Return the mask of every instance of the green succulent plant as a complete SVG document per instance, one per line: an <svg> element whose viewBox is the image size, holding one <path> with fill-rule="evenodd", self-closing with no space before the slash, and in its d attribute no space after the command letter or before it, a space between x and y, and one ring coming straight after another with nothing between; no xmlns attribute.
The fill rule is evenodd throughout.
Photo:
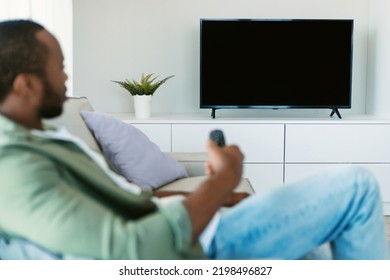
<svg viewBox="0 0 390 280"><path fill-rule="evenodd" d="M161 80L155 80L160 76L153 77L153 73L145 75L143 73L141 76L141 80L138 82L134 80L130 81L131 80L126 79L123 81L111 81L118 84L129 92L132 96L139 95L153 95L158 88L169 79L175 76L173 75L169 76Z"/></svg>

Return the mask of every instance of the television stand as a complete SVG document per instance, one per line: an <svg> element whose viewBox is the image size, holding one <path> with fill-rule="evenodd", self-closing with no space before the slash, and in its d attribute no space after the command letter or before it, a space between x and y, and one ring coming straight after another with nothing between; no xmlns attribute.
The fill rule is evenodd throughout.
<svg viewBox="0 0 390 280"><path fill-rule="evenodd" d="M331 118L336 112L336 116L337 115L339 119L342 119L341 115L338 109L337 108L333 108L333 110L331 107L332 111L330 115Z"/></svg>

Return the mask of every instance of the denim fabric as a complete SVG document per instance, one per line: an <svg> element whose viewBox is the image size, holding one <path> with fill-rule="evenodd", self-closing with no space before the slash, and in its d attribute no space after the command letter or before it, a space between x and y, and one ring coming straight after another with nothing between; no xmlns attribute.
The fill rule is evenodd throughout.
<svg viewBox="0 0 390 280"><path fill-rule="evenodd" d="M388 259L388 248L385 235L383 211L378 185L374 178L367 170L357 167L348 167L325 170L300 181L278 188L266 193L259 193L250 197L222 214L216 233L207 253L210 258L223 259L297 259L326 243L330 243L333 259Z"/></svg>

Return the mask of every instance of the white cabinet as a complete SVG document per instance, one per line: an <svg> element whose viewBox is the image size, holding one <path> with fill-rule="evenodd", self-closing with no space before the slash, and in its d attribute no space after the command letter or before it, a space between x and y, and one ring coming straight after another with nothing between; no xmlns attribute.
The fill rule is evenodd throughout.
<svg viewBox="0 0 390 280"><path fill-rule="evenodd" d="M212 124L172 124L172 152L184 152L188 151L195 152L205 152L205 145L210 131L217 128L223 130L227 143L232 144L237 144L240 148L245 156L244 163L244 172L243 176L249 179L253 187L256 192L268 189L273 186L283 184L284 131L284 124L244 124L214 123Z"/></svg>
<svg viewBox="0 0 390 280"><path fill-rule="evenodd" d="M285 171L285 178L286 182L292 182L301 179L322 169L330 168L334 167L351 166L360 166L365 168L371 172L377 179L378 182L381 187L381 193L384 201L390 202L390 164L287 164Z"/></svg>
<svg viewBox="0 0 390 280"><path fill-rule="evenodd" d="M205 145L210 131L217 128L223 130L227 143L239 145L245 156L245 162L250 163L283 163L284 151L284 124L236 124L215 123L211 124L172 124L172 152L184 152L188 151L201 152L205 152Z"/></svg>
<svg viewBox="0 0 390 280"><path fill-rule="evenodd" d="M375 175L380 185L386 214L390 214L390 120L366 118L336 120L332 119L303 120L222 119L212 119L204 117L183 117L177 116L173 118L164 117L147 120L138 120L131 118L120 118L139 127L165 152L205 152L205 143L210 131L217 128L222 129L225 133L227 143L239 145L245 155L244 166L244 177L248 178L256 192L264 191L301 178L323 168L350 165L366 167Z"/></svg>
<svg viewBox="0 0 390 280"><path fill-rule="evenodd" d="M171 152L171 125L169 124L143 124L133 123L133 125L142 131L149 139L160 147L161 151L166 152Z"/></svg>
<svg viewBox="0 0 390 280"><path fill-rule="evenodd" d="M291 124L286 125L286 142L285 159L286 163L300 163L304 162L319 163L369 163L390 162L390 125L386 124Z"/></svg>
<svg viewBox="0 0 390 280"><path fill-rule="evenodd" d="M244 164L244 168L243 177L248 178L255 192L262 192L267 191L273 188L283 185L283 170L284 172L283 164Z"/></svg>

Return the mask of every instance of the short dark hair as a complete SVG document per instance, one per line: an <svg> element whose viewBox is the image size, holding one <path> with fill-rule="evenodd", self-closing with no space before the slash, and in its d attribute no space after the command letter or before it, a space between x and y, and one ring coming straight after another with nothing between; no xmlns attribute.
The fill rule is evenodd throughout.
<svg viewBox="0 0 390 280"><path fill-rule="evenodd" d="M36 33L41 30L45 30L43 26L35 22L28 20L12 20L0 22L0 103L4 100L10 91L12 87L14 80L19 73L32 73L44 77L45 73L45 68L47 57L47 49L45 45L36 38Z"/></svg>

